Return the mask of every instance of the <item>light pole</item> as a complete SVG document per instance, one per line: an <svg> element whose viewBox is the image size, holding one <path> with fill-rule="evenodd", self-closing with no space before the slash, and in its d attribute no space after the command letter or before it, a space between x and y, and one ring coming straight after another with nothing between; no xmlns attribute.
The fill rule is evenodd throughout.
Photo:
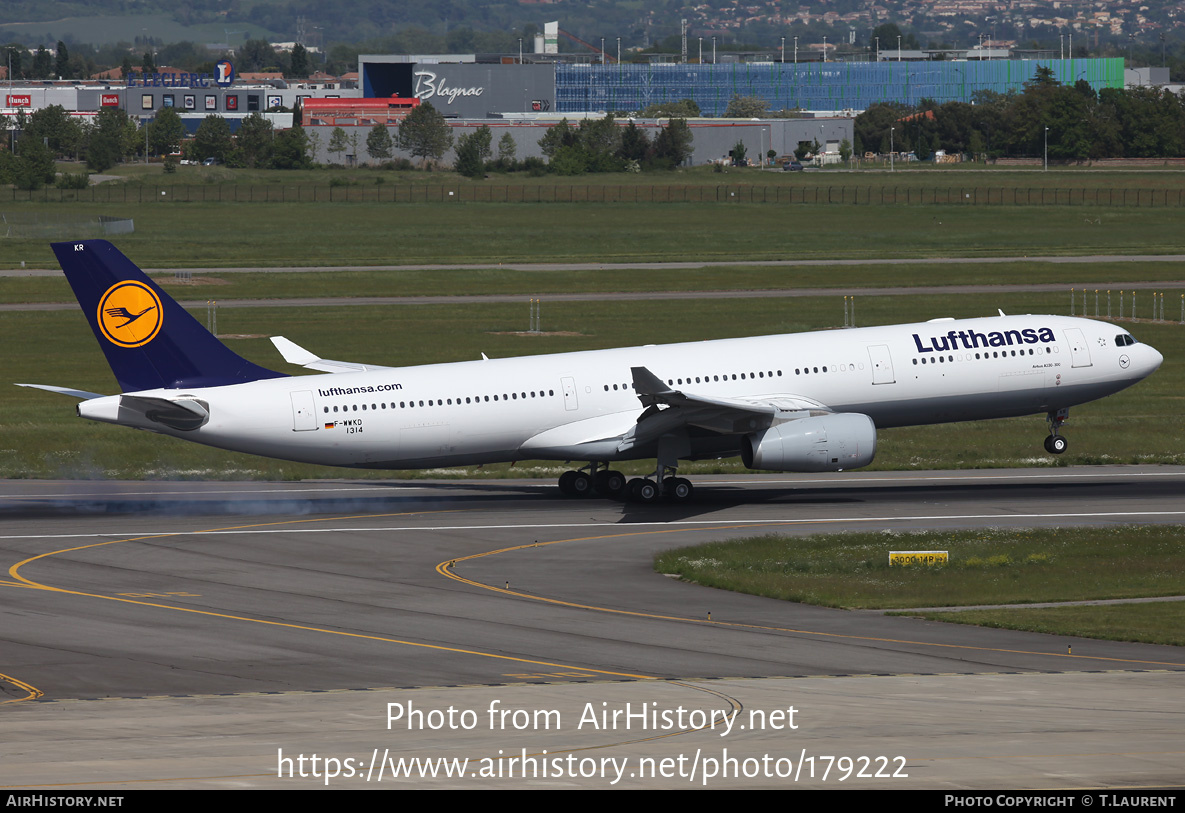
<svg viewBox="0 0 1185 813"><path fill-rule="evenodd" d="M716 36L712 36L712 64L715 65L716 63Z"/></svg>
<svg viewBox="0 0 1185 813"><path fill-rule="evenodd" d="M899 34L897 37L897 50L898 52L897 61L901 61L901 37Z"/></svg>
<svg viewBox="0 0 1185 813"><path fill-rule="evenodd" d="M703 65L703 57L702 42L703 38L701 35L698 39L699 47L699 63Z"/></svg>
<svg viewBox="0 0 1185 813"><path fill-rule="evenodd" d="M894 170L894 129L896 128L890 127L890 138L891 142L890 153L890 169L892 173Z"/></svg>
<svg viewBox="0 0 1185 813"><path fill-rule="evenodd" d="M518 38L519 50L519 64L522 65L523 63L523 38Z"/></svg>
<svg viewBox="0 0 1185 813"><path fill-rule="evenodd" d="M825 62L827 61L827 51L826 36L823 36L823 52L822 61Z"/></svg>
<svg viewBox="0 0 1185 813"><path fill-rule="evenodd" d="M781 45L780 54L781 58L780 61L784 66L785 60L784 58L785 54L785 42L786 38L783 36L781 39Z"/></svg>
<svg viewBox="0 0 1185 813"><path fill-rule="evenodd" d="M1043 171L1048 171L1048 138L1049 126L1044 126L1044 154Z"/></svg>
<svg viewBox="0 0 1185 813"><path fill-rule="evenodd" d="M879 63L879 37L875 37L876 45L876 59L875 61Z"/></svg>
<svg viewBox="0 0 1185 813"><path fill-rule="evenodd" d="M604 44L605 42L604 37L601 37L601 63L603 67L606 62L606 54L604 50Z"/></svg>
<svg viewBox="0 0 1185 813"><path fill-rule="evenodd" d="M798 37L794 37L794 63L797 64Z"/></svg>

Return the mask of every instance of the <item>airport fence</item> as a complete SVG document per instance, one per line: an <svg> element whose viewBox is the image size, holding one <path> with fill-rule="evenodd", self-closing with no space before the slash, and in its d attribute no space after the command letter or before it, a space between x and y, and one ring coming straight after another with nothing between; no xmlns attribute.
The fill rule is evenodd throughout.
<svg viewBox="0 0 1185 813"><path fill-rule="evenodd" d="M79 190L51 187L30 191L12 188L0 191L0 201L27 202L143 203L237 202L242 203L550 203L726 203L808 205L859 205L1075 206L1172 208L1185 206L1185 188L1148 189L1128 188L1075 188L940 186L928 187L881 185L644 185L580 184L548 185L428 185L368 184L364 185L260 184L208 184L184 185L103 184Z"/></svg>

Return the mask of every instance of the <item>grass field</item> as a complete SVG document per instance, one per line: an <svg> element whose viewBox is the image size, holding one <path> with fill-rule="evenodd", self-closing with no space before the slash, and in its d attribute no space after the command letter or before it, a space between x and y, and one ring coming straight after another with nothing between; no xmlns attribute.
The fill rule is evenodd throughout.
<svg viewBox="0 0 1185 813"><path fill-rule="evenodd" d="M898 165L893 173L885 166L866 164L852 170L839 164L795 174L769 168L725 168L719 173L709 166L697 166L670 172L588 174L574 178L569 176L490 173L486 178L470 179L449 171L395 171L364 167L352 168L328 165L308 170L265 170L194 166L178 167L174 174L165 174L161 163L127 163L106 172L131 182L168 186L188 184L287 185L328 184L332 181L362 186L375 185L378 178L389 184L433 186L443 184L472 187L512 185L521 186L693 186L750 185L807 188L839 185L914 188L961 186L997 189L1013 188L1116 189L1141 190L1180 189L1185 172L1176 168L1155 167L1099 170L1085 167L1024 168L976 164L948 165ZM79 164L60 162L60 171L79 172Z"/></svg>
<svg viewBox="0 0 1185 813"><path fill-rule="evenodd" d="M1104 528L1044 529L987 529L957 532L888 532L801 537L765 536L668 551L655 558L655 569L703 585L786 600L846 608L892 608L1077 601L1185 594L1185 529L1173 526L1128 526ZM928 618L1070 635L1185 645L1185 604L1159 603L1152 605L1078 606L1054 609L1018 609L921 614ZM889 550L949 550L951 561L944 567L888 567Z"/></svg>
<svg viewBox="0 0 1185 813"><path fill-rule="evenodd" d="M366 265L529 262L728 261L798 259L973 257L1021 257L1033 255L1185 254L1185 229L1181 229L1181 211L1170 208L895 206L866 207L687 204L256 204L240 203L146 204L19 204L23 217L98 214L134 218L136 232L113 241L142 267L177 267ZM0 267L56 267L46 239L6 238L0 251ZM67 229L59 239L73 239Z"/></svg>
<svg viewBox="0 0 1185 813"><path fill-rule="evenodd" d="M892 265L767 267L746 265L684 269L512 270L508 269L364 270L287 273L279 272L195 273L191 281L179 282L172 272L157 272L152 275L179 300L291 299L295 298L478 295L517 295L527 298L547 294L615 292L722 291L768 291L821 288L855 291L862 288L898 288L904 293L918 286L1025 285L1038 276L1043 282L1064 285L1062 300L1067 310L1071 288L1076 289L1076 313L1081 314L1081 290L1088 287L1088 312L1094 313L1094 290L1099 290L1099 315L1107 314L1107 291L1111 290L1112 314L1119 315L1119 294L1125 284L1148 281L1178 282L1182 277L1180 264L1170 262L1053 264L1028 262L1000 263L918 264L906 262ZM73 296L63 275L40 277L13 277L3 280L3 303L73 302ZM1181 291L1166 291L1166 316L1180 316ZM1151 294L1142 290L1137 301L1144 314L1150 316ZM1125 314L1130 312L1130 288L1125 294Z"/></svg>

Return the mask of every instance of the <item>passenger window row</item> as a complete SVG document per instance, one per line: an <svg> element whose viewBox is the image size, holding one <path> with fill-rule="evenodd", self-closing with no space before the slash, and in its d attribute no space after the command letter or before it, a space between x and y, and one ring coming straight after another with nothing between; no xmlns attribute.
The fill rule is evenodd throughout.
<svg viewBox="0 0 1185 813"><path fill-rule="evenodd" d="M989 355L986 351L982 353L982 360L1004 357L1031 356L1038 354L1036 350L1032 348L1018 350L992 351ZM953 363L956 359L954 355L939 355L932 357L923 356L920 360L916 357L912 360L914 365L936 364L949 362ZM967 352L966 356L959 354L959 361L968 361L972 360L971 354ZM1045 347L1046 354L1057 352L1057 347ZM975 360L981 360L981 353L977 352L973 355Z"/></svg>
<svg viewBox="0 0 1185 813"><path fill-rule="evenodd" d="M490 395L439 399L416 400L393 402L382 402L367 404L356 404L331 407L326 406L322 409L326 413L369 411L413 409L419 407L434 407L505 401L526 400L555 396L554 389L515 393L507 393Z"/></svg>

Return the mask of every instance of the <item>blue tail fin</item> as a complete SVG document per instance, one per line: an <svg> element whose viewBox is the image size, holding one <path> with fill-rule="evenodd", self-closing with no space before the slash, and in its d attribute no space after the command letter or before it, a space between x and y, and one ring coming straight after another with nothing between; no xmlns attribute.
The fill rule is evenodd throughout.
<svg viewBox="0 0 1185 813"><path fill-rule="evenodd" d="M189 388L219 386L285 376L250 363L226 347L107 240L86 240L72 243L56 243L51 245L123 392L132 392L160 388Z"/></svg>

